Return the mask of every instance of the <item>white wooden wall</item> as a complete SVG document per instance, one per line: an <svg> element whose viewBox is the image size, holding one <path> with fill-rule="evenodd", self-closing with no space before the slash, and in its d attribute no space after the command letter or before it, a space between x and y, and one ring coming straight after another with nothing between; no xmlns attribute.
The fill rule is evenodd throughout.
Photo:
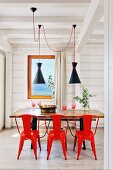
<svg viewBox="0 0 113 170"><path fill-rule="evenodd" d="M82 85L86 86L91 94L96 94L96 97L91 98L90 101L90 108L92 109L96 109L101 111L104 112L104 48L102 44L94 44L90 45L85 45L80 55L80 73ZM100 125L103 126L104 119L100 119Z"/></svg>
<svg viewBox="0 0 113 170"><path fill-rule="evenodd" d="M88 88L90 92L96 94L96 97L91 98L91 103L90 101L91 108L97 108L99 110L104 111L104 50L103 46L97 45L95 46L86 46L83 50L81 54L80 62L81 60L80 66L80 70L82 85L84 85Z"/></svg>
<svg viewBox="0 0 113 170"><path fill-rule="evenodd" d="M104 118L105 125L104 142L104 169L107 170L105 169L113 170L113 8L112 10L113 4L113 0L104 0L104 23L105 27L104 32L105 37L104 38L104 52L105 70L104 75L105 79L104 84L105 89L104 87L105 97L104 95L105 102L105 106L104 110L105 114L105 120Z"/></svg>
<svg viewBox="0 0 113 170"><path fill-rule="evenodd" d="M4 117L5 119L4 113L5 109L4 104L5 96L4 98L5 94L5 87L4 89L5 85L4 87L5 83L5 76L4 78L5 72L5 57L4 52L3 54L0 50L0 131L4 126Z"/></svg>
<svg viewBox="0 0 113 170"><path fill-rule="evenodd" d="M71 78L72 68L72 63L74 60L73 49L71 48L67 50L66 53L66 104L68 108L71 108L72 103L73 99L73 98L75 95L75 85L69 84L70 76Z"/></svg>

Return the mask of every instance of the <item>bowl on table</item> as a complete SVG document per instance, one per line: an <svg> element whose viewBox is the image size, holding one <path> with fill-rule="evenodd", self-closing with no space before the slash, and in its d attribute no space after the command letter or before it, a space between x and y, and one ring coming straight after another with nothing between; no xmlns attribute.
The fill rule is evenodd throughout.
<svg viewBox="0 0 113 170"><path fill-rule="evenodd" d="M56 107L57 109L56 105L41 105L40 108L41 109L41 113L56 113Z"/></svg>

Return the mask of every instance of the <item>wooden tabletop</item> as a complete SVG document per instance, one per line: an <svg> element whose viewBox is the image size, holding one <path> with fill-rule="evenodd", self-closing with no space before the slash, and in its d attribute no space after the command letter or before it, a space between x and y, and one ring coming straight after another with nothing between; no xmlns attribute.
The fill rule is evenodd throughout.
<svg viewBox="0 0 113 170"><path fill-rule="evenodd" d="M45 117L48 115L57 114L63 114L69 117L69 118L73 118L77 117L78 118L83 115L85 114L89 114L93 116L93 117L104 118L104 114L98 110L90 110L86 111L79 109L72 110L70 109L65 110L67 111L60 110L56 110L56 113L41 113L41 110L38 108L33 108L35 109L29 108L24 108L20 109L16 111L10 115L10 118L13 118L22 114L29 114L33 115L38 116L43 119Z"/></svg>

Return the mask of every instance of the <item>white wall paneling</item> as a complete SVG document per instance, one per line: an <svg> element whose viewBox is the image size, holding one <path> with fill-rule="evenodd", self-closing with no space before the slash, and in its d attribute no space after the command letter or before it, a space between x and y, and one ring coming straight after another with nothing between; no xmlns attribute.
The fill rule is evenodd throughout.
<svg viewBox="0 0 113 170"><path fill-rule="evenodd" d="M6 95L5 100L5 126L6 128L10 128L11 126L11 119L9 117L12 113L12 53L7 52L6 55L6 82L5 80L6 84L6 88L5 97Z"/></svg>
<svg viewBox="0 0 113 170"><path fill-rule="evenodd" d="M104 7L105 23L105 37L104 41L105 45L104 56L105 65L104 69L105 69L104 75L105 79L104 83L105 87L104 89L105 93L105 99L104 97L105 103L105 110L104 108L105 116L105 127L104 144L104 168L112 170L113 168L113 8L112 10L113 4L113 0L104 0L104 4L105 8Z"/></svg>
<svg viewBox="0 0 113 170"><path fill-rule="evenodd" d="M68 108L71 108L72 103L73 99L73 98L75 95L75 85L69 84L70 77L71 77L72 70L73 66L72 68L72 63L74 60L74 53L73 48L68 48L66 52L66 104Z"/></svg>
<svg viewBox="0 0 113 170"><path fill-rule="evenodd" d="M80 67L81 85L82 85L88 88L89 92L93 94L96 94L96 97L91 98L90 101L90 107L91 109L95 109L99 110L103 112L104 110L104 49L102 45L98 45L97 43L95 47L95 44L89 45L86 44L82 50L80 54ZM104 122L102 118L99 122L99 126L103 126L104 124Z"/></svg>
<svg viewBox="0 0 113 170"><path fill-rule="evenodd" d="M77 67L76 68L78 75L80 79L81 82L81 74L80 69L81 67L80 56L81 58L80 53L76 53L75 58L75 62L77 62ZM81 91L80 86L82 84L75 84L75 95L73 96L80 96L80 89ZM76 108L81 108L79 103L77 101L76 106Z"/></svg>
<svg viewBox="0 0 113 170"><path fill-rule="evenodd" d="M4 104L5 96L4 98L5 94L5 76L4 78L5 72L5 57L3 54L2 55L0 51L0 130L4 127L4 123L5 119L4 121L5 117L4 114L5 109Z"/></svg>

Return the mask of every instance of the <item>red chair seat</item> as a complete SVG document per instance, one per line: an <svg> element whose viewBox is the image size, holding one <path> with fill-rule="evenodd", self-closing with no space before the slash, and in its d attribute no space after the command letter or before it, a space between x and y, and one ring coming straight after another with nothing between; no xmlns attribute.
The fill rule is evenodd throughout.
<svg viewBox="0 0 113 170"><path fill-rule="evenodd" d="M87 140L91 140L91 139L94 135L92 131L90 131L89 135L87 135L83 132L85 131L78 131L74 134L79 138L81 138L85 140L86 139Z"/></svg>
<svg viewBox="0 0 113 170"><path fill-rule="evenodd" d="M51 136L55 136L55 134L53 130L50 130L48 135ZM65 131L61 130L60 132L60 136L64 136L65 135Z"/></svg>

